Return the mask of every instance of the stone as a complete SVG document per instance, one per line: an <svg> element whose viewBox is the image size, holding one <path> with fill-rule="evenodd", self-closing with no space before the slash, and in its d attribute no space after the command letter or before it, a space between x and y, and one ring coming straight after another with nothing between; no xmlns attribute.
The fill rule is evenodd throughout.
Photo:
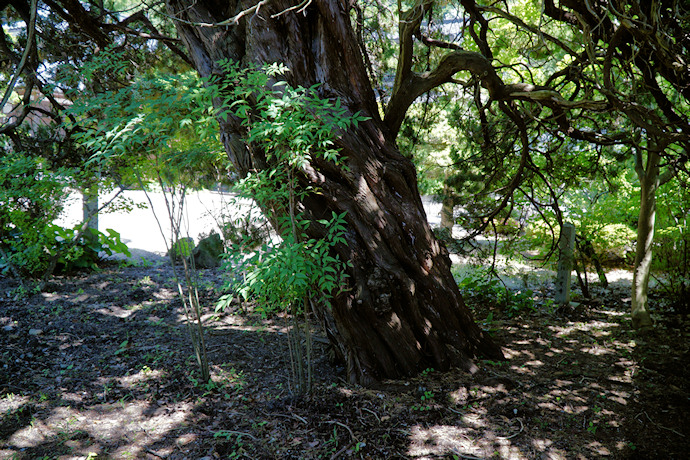
<svg viewBox="0 0 690 460"><path fill-rule="evenodd" d="M216 232L211 232L208 236L200 240L198 244L194 249L192 253L193 254L194 262L196 268L214 268L220 266L221 262L221 257L224 252L224 245L220 236Z"/></svg>

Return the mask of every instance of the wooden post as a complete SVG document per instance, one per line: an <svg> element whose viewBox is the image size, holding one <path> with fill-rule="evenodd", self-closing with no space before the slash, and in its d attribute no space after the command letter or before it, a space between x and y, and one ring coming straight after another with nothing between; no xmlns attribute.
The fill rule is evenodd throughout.
<svg viewBox="0 0 690 460"><path fill-rule="evenodd" d="M556 285L555 302L560 305L569 303L570 299L570 293L571 273L573 265L573 258L575 237L575 228L573 224L569 223L564 223L561 230L559 245L559 259L557 272Z"/></svg>

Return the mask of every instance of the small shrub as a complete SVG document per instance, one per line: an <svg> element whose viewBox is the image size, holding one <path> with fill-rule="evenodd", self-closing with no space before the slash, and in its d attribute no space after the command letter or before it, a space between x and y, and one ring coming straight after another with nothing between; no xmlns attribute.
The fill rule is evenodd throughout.
<svg viewBox="0 0 690 460"><path fill-rule="evenodd" d="M480 275L470 275L459 282L459 288L464 297L472 304L485 306L489 308L496 308L502 311L510 318L519 316L525 312L534 310L533 291L528 289L515 292L508 289L497 279L488 279Z"/></svg>
<svg viewBox="0 0 690 460"><path fill-rule="evenodd" d="M54 240L54 235L51 229L52 222L59 217L67 197L66 184L67 170L51 170L46 160L18 152L0 152L0 229L0 272L6 274L11 271L13 276L40 276L49 265L50 255L46 250L52 247Z"/></svg>
<svg viewBox="0 0 690 460"><path fill-rule="evenodd" d="M178 262L182 259L186 259L191 256L195 247L194 240L190 237L183 237L174 242L171 247L167 255L171 257L174 261Z"/></svg>
<svg viewBox="0 0 690 460"><path fill-rule="evenodd" d="M600 259L603 263L616 264L616 265L627 262L631 262L634 257L634 242L636 238L636 233L625 224L609 224L589 232L592 244L596 253L600 255Z"/></svg>
<svg viewBox="0 0 690 460"><path fill-rule="evenodd" d="M132 256L126 244L121 241L120 234L114 230L108 228L105 233L89 228L79 237L79 227L69 229L51 224L50 228L54 233L54 243L52 251L58 257L57 266L59 271L68 272L78 269L94 269L103 256L111 256L116 253Z"/></svg>

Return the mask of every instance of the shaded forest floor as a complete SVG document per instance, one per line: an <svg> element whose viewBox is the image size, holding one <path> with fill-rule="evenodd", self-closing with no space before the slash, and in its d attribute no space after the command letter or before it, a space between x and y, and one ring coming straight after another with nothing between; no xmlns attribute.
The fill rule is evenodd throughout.
<svg viewBox="0 0 690 460"><path fill-rule="evenodd" d="M212 384L201 384L169 266L103 269L99 273L54 279L46 292L23 299L13 298L11 281L0 279L0 458L111 458L184 459L249 458L255 459L326 458L388 459L393 458L531 459L588 458L687 458L690 429L690 315L667 310L658 312L656 329L644 334L631 330L628 315L630 292L617 288L601 292L597 301L557 312L542 306L511 319L498 310L483 324L503 346L508 362L481 362L478 373L428 371L416 378L384 382L372 389L345 384L341 369L329 362L327 345L317 341L316 386L311 397L290 397L284 318L262 320L259 316L230 311L217 317L211 313L220 280L214 271L202 272L202 298L209 307L207 344L212 365ZM490 313L476 306L480 321Z"/></svg>

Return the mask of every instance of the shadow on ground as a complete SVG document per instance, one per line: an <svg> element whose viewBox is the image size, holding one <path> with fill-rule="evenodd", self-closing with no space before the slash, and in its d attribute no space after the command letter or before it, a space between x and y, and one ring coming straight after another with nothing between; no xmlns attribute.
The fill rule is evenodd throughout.
<svg viewBox="0 0 690 460"><path fill-rule="evenodd" d="M287 350L283 317L264 320L234 304L224 315L211 312L221 281L217 271L201 271L202 301L209 307L207 340L212 370L212 383L200 383L171 269L163 265L107 269L95 274L56 278L45 292L26 299L14 299L10 282L4 279L0 313L0 457L22 459L45 458L305 458L499 458L503 459L568 458L686 458L690 385L687 316L665 311L654 331L643 336L631 330L626 316L628 291L617 288L602 293L599 300L573 309L554 311L541 299L536 299L537 308L513 319L475 304L478 317L504 347L508 361L483 363L475 375L455 371L440 373L430 369L417 378L383 382L371 389L344 384L339 368L329 362L327 345L317 341L315 394L300 399L290 395Z"/></svg>

